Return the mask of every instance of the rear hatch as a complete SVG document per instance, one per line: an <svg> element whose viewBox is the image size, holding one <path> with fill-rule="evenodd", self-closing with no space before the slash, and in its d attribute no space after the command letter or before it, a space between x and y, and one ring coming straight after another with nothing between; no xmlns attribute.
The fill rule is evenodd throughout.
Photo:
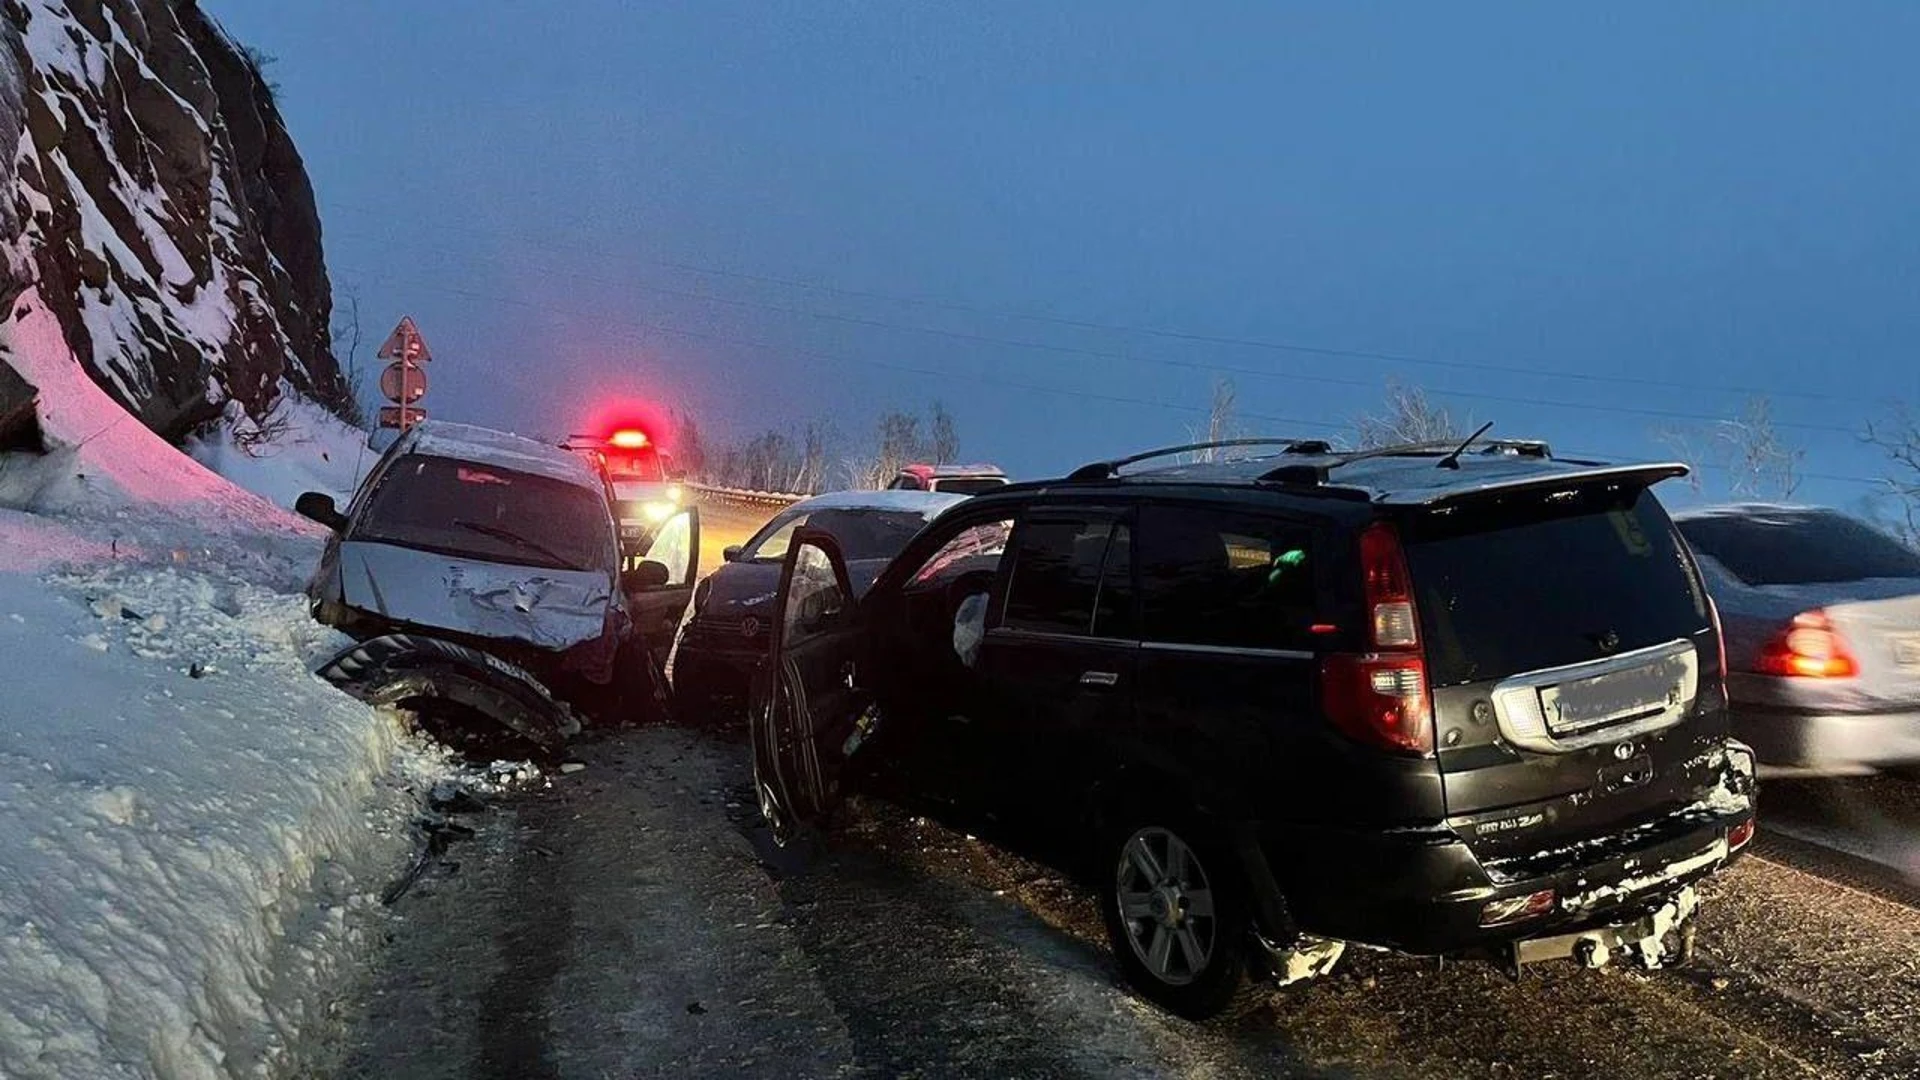
<svg viewBox="0 0 1920 1080"><path fill-rule="evenodd" d="M1666 513L1642 481L1613 478L1554 488L1497 492L1411 512L1400 524L1433 696L1436 745L1450 823L1489 866L1616 840L1704 797L1719 777L1719 753L1727 728L1718 641L1706 592Z"/></svg>

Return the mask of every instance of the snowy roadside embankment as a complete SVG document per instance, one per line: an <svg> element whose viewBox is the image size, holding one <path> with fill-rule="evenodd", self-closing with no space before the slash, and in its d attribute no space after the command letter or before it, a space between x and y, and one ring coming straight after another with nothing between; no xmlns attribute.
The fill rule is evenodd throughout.
<svg viewBox="0 0 1920 1080"><path fill-rule="evenodd" d="M265 423L253 421L236 403L231 403L213 432L188 440L187 450L194 460L232 482L285 508L291 508L302 492L319 491L332 496L338 504L345 507L365 473L378 460L379 452L370 448L366 432L346 424L319 405L298 395L291 387L284 387L281 401Z"/></svg>
<svg viewBox="0 0 1920 1080"><path fill-rule="evenodd" d="M441 767L389 718L335 691L309 673L313 663L341 641L311 621L301 589L320 548L317 528L234 485L151 434L85 377L30 289L0 332L0 355L35 385L48 454L0 456L0 530L0 996L0 1077L209 1079L286 1074L317 1025L325 1024L382 886L406 859L416 783Z"/></svg>

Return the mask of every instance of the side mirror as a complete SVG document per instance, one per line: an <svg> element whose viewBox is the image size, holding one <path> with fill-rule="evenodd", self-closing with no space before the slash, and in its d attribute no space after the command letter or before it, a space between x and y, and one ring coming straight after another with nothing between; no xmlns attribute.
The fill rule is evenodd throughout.
<svg viewBox="0 0 1920 1080"><path fill-rule="evenodd" d="M318 523L335 532L343 531L347 523L347 519L337 508L332 496L324 493L311 491L302 494L297 498L294 509L297 513Z"/></svg>
<svg viewBox="0 0 1920 1080"><path fill-rule="evenodd" d="M668 584L671 578L670 570L665 564L651 560L644 560L622 573L621 582L623 590L629 593L638 593L660 588Z"/></svg>
<svg viewBox="0 0 1920 1080"><path fill-rule="evenodd" d="M742 553L743 549L741 545L730 545L723 550L722 556L724 561L729 562L734 562L738 560Z"/></svg>

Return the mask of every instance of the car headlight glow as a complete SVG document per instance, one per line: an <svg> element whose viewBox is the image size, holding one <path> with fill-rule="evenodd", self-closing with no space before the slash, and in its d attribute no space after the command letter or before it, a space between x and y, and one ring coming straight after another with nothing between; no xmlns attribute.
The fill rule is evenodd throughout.
<svg viewBox="0 0 1920 1080"><path fill-rule="evenodd" d="M658 500L644 503L641 508L642 515L648 522L656 524L663 522L677 511L678 507L673 501L665 500Z"/></svg>

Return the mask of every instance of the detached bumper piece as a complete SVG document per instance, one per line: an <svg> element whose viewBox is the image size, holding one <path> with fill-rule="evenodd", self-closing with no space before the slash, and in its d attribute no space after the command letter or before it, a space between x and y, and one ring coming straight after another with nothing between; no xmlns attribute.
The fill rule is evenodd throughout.
<svg viewBox="0 0 1920 1080"><path fill-rule="evenodd" d="M1620 958L1648 970L1685 963L1692 958L1694 939L1693 916L1698 904L1696 891L1689 885L1646 914L1628 921L1556 935L1515 941L1509 946L1508 971L1517 981L1526 965L1570 958L1585 967L1598 969Z"/></svg>

